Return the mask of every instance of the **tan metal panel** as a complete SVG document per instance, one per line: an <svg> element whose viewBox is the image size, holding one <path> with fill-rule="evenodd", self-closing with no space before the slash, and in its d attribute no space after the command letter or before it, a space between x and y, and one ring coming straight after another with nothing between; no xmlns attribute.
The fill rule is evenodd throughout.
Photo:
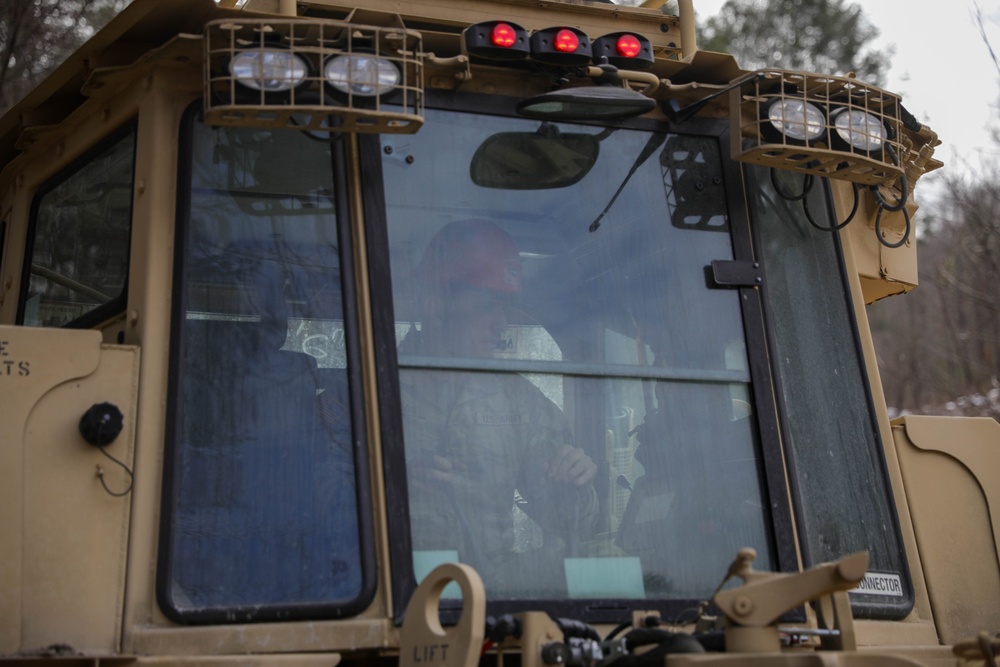
<svg viewBox="0 0 1000 667"><path fill-rule="evenodd" d="M895 422L894 436L905 483L910 512L920 546L920 555L935 620L942 643L950 644L973 637L979 630L992 630L1000 625L1000 566L997 543L1000 533L1000 482L996 474L1000 466L1000 425L993 419L908 416Z"/></svg>
<svg viewBox="0 0 1000 667"><path fill-rule="evenodd" d="M117 406L125 416L124 430L105 450L130 468L133 455L136 392L140 351L134 346L102 346L99 365L94 373L78 381L62 383L37 402L28 421L25 438L24 539L24 594L22 644L27 649L64 643L86 653L108 654L118 650L124 589L125 549L129 516L131 475L81 438L78 425L82 414L95 403L109 402ZM96 474L98 466L104 470L104 480L111 492L125 494L116 498L104 488Z"/></svg>
<svg viewBox="0 0 1000 667"><path fill-rule="evenodd" d="M78 650L108 654L118 649L125 554L122 549L128 525L129 495L116 498L107 493L95 473L99 463L106 471L105 479L113 491L125 490L129 482L127 474L82 439L78 429L80 417L94 403L113 402L125 413L125 429L107 450L128 465L132 457L135 391L138 369L138 347L101 346L101 332L2 326L0 330L0 380L7 385L0 406L0 438L5 446L0 451L0 501L5 510L0 517L0 532L7 541L0 570L0 652L28 651L56 644L67 644Z"/></svg>
<svg viewBox="0 0 1000 667"><path fill-rule="evenodd" d="M862 190L859 208L854 221L849 224L842 233L842 239L852 245L865 303L870 304L885 297L910 291L918 285L916 239L912 229L907 243L898 248L887 248L878 241L874 227L877 206L866 190ZM853 196L849 185L836 184L834 190L839 214L843 216L850 210ZM903 215L894 213L887 216L886 228L893 232ZM907 205L911 218L915 217L918 207L912 199ZM893 235L890 240L897 239Z"/></svg>
<svg viewBox="0 0 1000 667"><path fill-rule="evenodd" d="M21 648L22 606L23 602L22 567L27 556L24 552L24 465L24 438L28 417L38 400L53 387L70 380L88 375L98 366L100 333L92 331L42 330L0 326L0 367L4 368L0 381L3 399L0 403L0 486L0 533L4 541L0 563L0 653L11 653Z"/></svg>

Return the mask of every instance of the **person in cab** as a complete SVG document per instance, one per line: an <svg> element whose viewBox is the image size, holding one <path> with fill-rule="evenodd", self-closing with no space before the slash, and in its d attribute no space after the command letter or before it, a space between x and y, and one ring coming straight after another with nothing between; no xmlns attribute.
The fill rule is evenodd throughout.
<svg viewBox="0 0 1000 667"><path fill-rule="evenodd" d="M598 466L581 448L576 447L563 412L530 381L518 373L502 372L502 360L493 358L509 325L508 313L522 290L521 262L514 240L496 224L478 219L450 223L432 238L414 275L420 319L398 347L400 357L435 357L421 369L401 368L401 386L413 545L416 553L450 554L478 569L489 589L511 590L520 581L534 580L535 593L546 581L557 587L564 578L559 571L542 572L544 559L532 558L531 578L517 564L522 561L515 549L515 513L522 510L542 531L545 552L571 556L578 540L594 531L599 509L593 482ZM550 560L554 565L562 560L556 555Z"/></svg>

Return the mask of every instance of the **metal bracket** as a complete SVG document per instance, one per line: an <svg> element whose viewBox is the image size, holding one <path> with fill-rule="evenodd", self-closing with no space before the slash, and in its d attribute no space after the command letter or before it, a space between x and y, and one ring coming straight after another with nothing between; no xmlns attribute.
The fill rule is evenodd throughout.
<svg viewBox="0 0 1000 667"><path fill-rule="evenodd" d="M740 260L712 260L710 268L710 288L731 288L760 286L763 280L759 262Z"/></svg>

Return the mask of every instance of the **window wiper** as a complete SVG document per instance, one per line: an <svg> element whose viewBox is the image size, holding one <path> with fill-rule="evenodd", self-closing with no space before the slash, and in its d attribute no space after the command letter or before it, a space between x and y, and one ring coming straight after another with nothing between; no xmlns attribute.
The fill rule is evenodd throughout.
<svg viewBox="0 0 1000 667"><path fill-rule="evenodd" d="M607 205L600 214L591 224L588 229L591 233L596 231L600 226L603 218L614 204L631 178L636 172L655 152L665 141L668 135L654 132L645 145Z"/></svg>

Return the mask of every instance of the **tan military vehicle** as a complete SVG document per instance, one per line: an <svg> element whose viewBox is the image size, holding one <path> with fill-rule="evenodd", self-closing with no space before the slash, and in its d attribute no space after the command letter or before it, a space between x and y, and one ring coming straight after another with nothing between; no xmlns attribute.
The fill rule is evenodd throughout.
<svg viewBox="0 0 1000 667"><path fill-rule="evenodd" d="M1000 626L1000 428L992 419L888 418L864 306L916 287L915 184L936 162L937 135L908 112L902 98L849 76L740 68L731 56L697 50L691 0L681 1L679 15L585 0L275 1L137 0L0 120L0 655L5 663L244 665L420 664L629 665L946 665L992 662Z"/></svg>

